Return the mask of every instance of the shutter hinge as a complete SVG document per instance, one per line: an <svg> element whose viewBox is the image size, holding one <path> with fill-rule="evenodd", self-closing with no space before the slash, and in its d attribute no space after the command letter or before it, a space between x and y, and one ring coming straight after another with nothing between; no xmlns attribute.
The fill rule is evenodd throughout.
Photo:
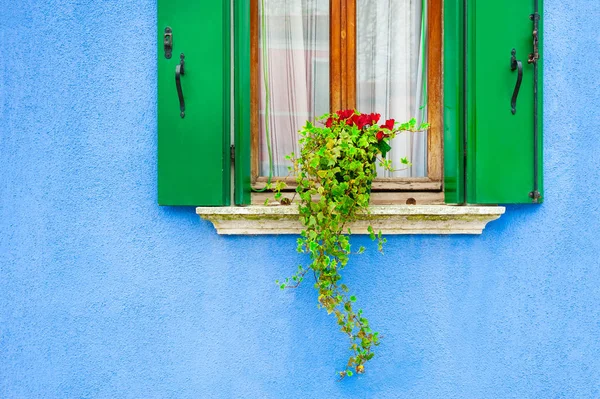
<svg viewBox="0 0 600 399"><path fill-rule="evenodd" d="M235 160L235 145L232 144L230 147L230 159L233 163Z"/></svg>
<svg viewBox="0 0 600 399"><path fill-rule="evenodd" d="M532 52L529 56L528 63L533 64L534 86L533 91L534 96L533 123L533 190L529 193L529 197L532 199L532 203L538 204L542 198L538 188L539 168L539 154L538 150L539 144L539 135L538 104L539 100L538 87L538 79L539 75L538 66L538 62L540 58L539 47L539 24L541 17L539 13L539 7L538 0L534 0L534 12L529 18L533 21L533 47Z"/></svg>
<svg viewBox="0 0 600 399"><path fill-rule="evenodd" d="M163 41L165 57L167 59L171 59L172 55L173 43L173 37L172 30L170 27L166 27L164 31Z"/></svg>
<svg viewBox="0 0 600 399"><path fill-rule="evenodd" d="M541 196L540 192L537 190L535 190L529 193L529 197L531 198L533 203L537 203L536 204L540 202Z"/></svg>
<svg viewBox="0 0 600 399"><path fill-rule="evenodd" d="M530 19L533 21L534 27L532 35L533 37L533 53L529 54L528 63L533 64L537 63L540 57L539 50L539 25L540 15L537 11L530 15Z"/></svg>

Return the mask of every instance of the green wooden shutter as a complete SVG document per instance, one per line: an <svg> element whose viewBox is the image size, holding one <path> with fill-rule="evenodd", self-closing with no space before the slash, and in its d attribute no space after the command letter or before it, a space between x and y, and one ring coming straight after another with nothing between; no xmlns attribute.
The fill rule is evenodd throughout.
<svg viewBox="0 0 600 399"><path fill-rule="evenodd" d="M230 15L229 1L187 0L158 0L158 200L160 205L222 206L230 204L230 70ZM180 104L175 76L181 53L185 56L184 73L180 79L185 106L185 117L181 117ZM164 40L167 27L172 33L172 53L171 58L166 58Z"/></svg>
<svg viewBox="0 0 600 399"><path fill-rule="evenodd" d="M446 167L453 158L460 165L460 152L466 148L466 186L466 203L478 204L533 203L531 194L534 190L534 80L534 65L527 62L533 50L533 37L534 25L531 17L534 13L535 0L516 0L488 1L462 0L458 6L462 14L466 11L467 20L463 27L462 54L466 54L459 75L464 76L462 95L466 94L466 108L464 96L459 99L463 101L461 109L466 112L458 122L453 122L456 131L465 131L464 124L466 120L466 147L455 146L453 153L447 153L453 148L447 148ZM540 57L538 64L538 87L537 189L542 194L542 60L542 20L539 25L539 40ZM523 68L522 82L516 104L516 113L512 113L511 102L517 81L518 70L511 70L511 57L513 48ZM446 186L449 182L448 177L453 173L458 174L459 167L447 171ZM454 100L460 96L455 96L446 101ZM451 195L447 195L447 200L454 199Z"/></svg>

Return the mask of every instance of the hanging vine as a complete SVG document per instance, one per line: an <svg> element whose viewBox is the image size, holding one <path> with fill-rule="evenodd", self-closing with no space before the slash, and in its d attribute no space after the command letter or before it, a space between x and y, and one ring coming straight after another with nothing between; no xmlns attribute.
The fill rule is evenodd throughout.
<svg viewBox="0 0 600 399"><path fill-rule="evenodd" d="M362 114L351 109L324 115L316 124L308 122L300 132L300 155L290 154L287 158L293 162L290 171L296 176L299 213L304 228L298 241L297 252L309 254L311 261L308 266L300 266L293 276L278 283L282 289L299 287L309 271L313 274L318 295L319 306L335 316L342 332L349 337L351 355L344 370L339 372L342 378L365 372L365 364L374 357L373 348L379 345L380 335L373 331L362 310L356 308L356 298L342 282L341 272L347 265L352 252L349 237L351 233L349 226L361 215L368 213L372 181L376 176L376 163L392 172L392 162L385 158L390 149L390 141L397 133L405 131L420 131L428 128L427 123L417 127L415 119L399 125L392 119L379 126L380 114ZM378 242L378 248L381 252L386 239L369 225L368 229L371 239ZM274 188L276 200L289 203L289 199L282 198L282 190L286 185L279 181ZM406 167L410 166L408 159L403 158L399 161ZM361 246L355 253L360 254L366 250Z"/></svg>

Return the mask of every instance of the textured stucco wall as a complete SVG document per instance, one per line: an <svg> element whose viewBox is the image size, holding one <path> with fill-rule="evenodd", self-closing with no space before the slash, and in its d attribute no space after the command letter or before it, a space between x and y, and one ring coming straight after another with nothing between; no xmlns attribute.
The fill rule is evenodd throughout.
<svg viewBox="0 0 600 399"><path fill-rule="evenodd" d="M315 293L309 284L294 292L280 292L273 281L289 275L299 261L293 237L218 237L209 223L199 220L192 209L159 208L156 203L156 145L155 0L93 0L0 1L0 40L0 398L600 398L600 179L597 160L600 147L600 3L596 0L546 0L545 157L546 204L511 208L480 237L392 237L384 257L372 250L349 265L346 276L373 324L385 337L366 375L337 383L333 372L343 366L347 345L331 317L315 308Z"/></svg>

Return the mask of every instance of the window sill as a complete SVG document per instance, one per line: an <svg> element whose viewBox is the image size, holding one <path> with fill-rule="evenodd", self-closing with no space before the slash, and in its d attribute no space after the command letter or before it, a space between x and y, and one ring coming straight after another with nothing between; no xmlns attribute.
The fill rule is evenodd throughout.
<svg viewBox="0 0 600 399"><path fill-rule="evenodd" d="M370 215L365 215L349 226L353 234L367 234L367 228L369 224L377 231L381 230L383 234L389 235L402 234L481 234L488 223L499 218L505 211L505 207L497 206L402 205L394 206L372 206ZM237 207L197 207L195 212L204 219L211 221L220 235L258 235L281 234L298 234L302 231L297 206L259 206Z"/></svg>

